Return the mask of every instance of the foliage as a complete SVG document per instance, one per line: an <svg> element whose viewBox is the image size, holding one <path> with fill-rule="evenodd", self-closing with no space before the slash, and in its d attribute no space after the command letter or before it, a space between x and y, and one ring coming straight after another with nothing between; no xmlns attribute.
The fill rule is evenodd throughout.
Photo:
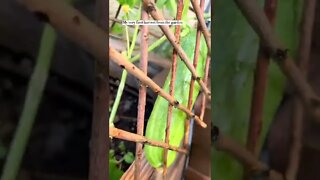
<svg viewBox="0 0 320 180"><path fill-rule="evenodd" d="M120 179L123 174L123 170L122 172L117 166L119 162L115 159L115 154L114 150L109 150L109 176L110 180L116 180Z"/></svg>
<svg viewBox="0 0 320 180"><path fill-rule="evenodd" d="M134 0L118 0L119 4L124 5L130 5L128 6L132 8L136 5L138 5L136 4L140 1Z"/></svg>
<svg viewBox="0 0 320 180"><path fill-rule="evenodd" d="M115 154L115 150L111 149L110 151L109 149L109 176L110 180L116 180L120 179L124 172L121 169L121 164L124 160L126 162L124 163L131 164L134 160L135 158L133 153L131 152L127 152L126 146L125 145L123 141L121 141L118 146L118 148L120 151L120 153L123 157L119 160L116 159Z"/></svg>
<svg viewBox="0 0 320 180"><path fill-rule="evenodd" d="M159 0L156 2L156 6L160 9L167 9L171 16L175 17L177 10L177 5L176 0Z"/></svg>
<svg viewBox="0 0 320 180"><path fill-rule="evenodd" d="M247 22L236 5L232 0L215 1L214 9L215 15L213 45L212 84L214 84L213 97L213 123L219 127L222 131L244 145L247 135L252 89L253 74L255 69L259 39ZM278 1L278 6L276 26L276 32L289 50L292 56L296 52L298 36L298 28L301 9L301 0L285 1ZM271 61L268 74L268 83L264 107L263 124L262 134L260 148L264 142L269 126L282 98L285 82L284 76L276 64ZM235 180L242 178L242 165L227 154L216 151L212 151L212 174L214 179Z"/></svg>

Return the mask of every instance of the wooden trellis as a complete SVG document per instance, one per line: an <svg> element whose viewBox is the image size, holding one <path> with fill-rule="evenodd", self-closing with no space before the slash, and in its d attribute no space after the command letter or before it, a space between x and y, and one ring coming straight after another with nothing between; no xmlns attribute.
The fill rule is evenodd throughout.
<svg viewBox="0 0 320 180"><path fill-rule="evenodd" d="M164 148L164 157L166 157L169 149L185 154L188 154L188 150L189 124L189 120L194 119L200 126L204 127L208 126L203 121L203 117L205 108L201 108L200 116L195 115L192 111L192 97L195 81L199 83L205 95L202 101L201 105L205 107L206 99L211 99L211 93L207 86L208 76L209 74L211 39L209 31L206 26L203 16L204 4L205 0L201 0L200 6L198 1L192 1L192 5L199 22L197 31L195 53L193 64L191 64L186 54L179 44L180 34L180 26L177 27L174 35L167 26L161 25L160 28L174 48L173 55L172 69L170 85L170 91L168 94L147 76L148 53L147 49L148 27L144 25L141 29L141 52L140 69L130 62L123 56L115 50L111 48L109 49L110 57L121 67L126 70L140 80L141 84L139 91L138 118L137 119L137 134L128 132L112 127L109 130L109 136L130 141L137 142L134 179L139 179L140 169L141 171L140 163L142 156L142 143ZM166 99L169 103L165 142L159 142L145 138L143 135L146 91L146 87L150 87L156 93ZM188 102L188 106L186 107L174 99L174 88L177 60L178 54L185 64L191 72L193 77L190 84L190 89ZM177 108L185 112L188 116L186 123L186 127L184 144L184 148L174 147L169 144L169 131L171 123L171 116L173 107ZM199 54L201 33L202 35L203 33L208 47L208 56L205 71L205 78L201 79L196 72L196 68ZM156 20L164 20L163 16L152 1L143 1L142 20L148 20L148 13ZM179 0L177 8L177 20L181 20L183 5L183 1ZM164 158L164 163L163 176L165 179L167 175L166 160L167 158Z"/></svg>

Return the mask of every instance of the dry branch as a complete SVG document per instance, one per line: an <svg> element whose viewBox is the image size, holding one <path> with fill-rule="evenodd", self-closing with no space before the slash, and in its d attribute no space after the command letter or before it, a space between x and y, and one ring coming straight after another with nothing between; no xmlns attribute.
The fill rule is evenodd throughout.
<svg viewBox="0 0 320 180"><path fill-rule="evenodd" d="M166 36L174 48L177 52L181 59L186 65L192 74L193 78L197 80L205 94L206 94L206 97L211 100L211 93L210 91L205 85L201 79L201 78L197 73L191 62L186 54L182 48L177 42L175 36L174 38L174 34L170 31L169 26L165 25L159 25L160 28ZM164 18L160 11L158 10L157 9L153 1L151 0L143 0L144 6L144 7L151 15L155 20L164 20Z"/></svg>
<svg viewBox="0 0 320 180"><path fill-rule="evenodd" d="M176 76L177 64L177 53L175 49L173 49L172 61L171 76L169 91L169 93L173 98L174 96L174 92ZM165 133L166 131L165 142L165 143L169 144L170 130L171 123L172 117L173 105L169 104L168 109L167 121L166 128ZM164 158L163 165L163 179L166 179L167 171L167 158L168 150L166 149L164 149L163 160ZM179 0L178 2L176 19L179 20L181 20L182 16L183 6L183 0ZM180 34L181 28L180 26L176 26L175 33L175 37L178 44L180 41Z"/></svg>
<svg viewBox="0 0 320 180"><path fill-rule="evenodd" d="M201 25L198 25L197 29L196 38L196 42L194 52L193 62L193 66L196 70L197 67L200 50L201 36ZM192 79L191 80L189 88L189 93L188 102L187 106L189 110L192 110L193 93L194 89L195 81L196 80ZM184 145L186 148L190 148L188 146L189 143L190 125L191 118L190 121L186 121L185 124L185 130ZM199 12L198 12L201 16L202 18L204 7L204 0L201 0L201 10L198 5L199 4L196 4L198 8Z"/></svg>
<svg viewBox="0 0 320 180"><path fill-rule="evenodd" d="M206 62L205 75L204 82L208 87L208 79L210 68L211 57L209 56L208 55ZM200 119L203 119L204 117L206 106L206 100L205 96L202 96L202 98L200 116L199 115Z"/></svg>
<svg viewBox="0 0 320 180"><path fill-rule="evenodd" d="M270 170L268 166L262 162L259 161L255 156L242 146L235 141L229 137L221 133L217 127L213 127L213 131L212 134L214 138L213 143L214 147L218 150L221 151L228 153L244 165L249 168L250 172L252 173L256 173L262 176L266 176L268 177L263 177L263 179L268 178L266 179L273 180L284 180L284 177L278 172L274 170Z"/></svg>
<svg viewBox="0 0 320 180"><path fill-rule="evenodd" d="M148 86L155 92L159 95L166 99L168 102L177 108L185 112L189 117L193 117L195 120L200 126L205 128L207 125L197 116L193 113L187 108L174 99L175 98L171 96L161 88L155 83L139 69L133 64L125 57L123 56L118 52L112 48L109 48L109 53L110 59L120 66L120 67L125 68L128 72L132 74L137 78L144 84Z"/></svg>
<svg viewBox="0 0 320 180"><path fill-rule="evenodd" d="M147 144L158 147L164 148L182 153L187 154L188 154L187 150L172 146L163 142L156 141L148 139L143 136L128 132L117 128L109 127L109 136L120 139L134 142L139 143Z"/></svg>
<svg viewBox="0 0 320 180"><path fill-rule="evenodd" d="M302 146L303 132L303 124L304 112L303 108L302 103L298 97L295 97L294 101L293 110L293 114L292 118L293 122L293 142L289 158L289 161L286 173L286 180L295 180L298 172L299 167L301 150ZM310 50L312 37L312 33L314 18L315 14L316 0L306 0L304 3L304 10L303 15L301 32L299 46L299 51L298 56L299 62L299 66L304 76L307 77L308 67L310 54Z"/></svg>
<svg viewBox="0 0 320 180"><path fill-rule="evenodd" d="M209 31L205 23L205 22L203 14L204 4L203 2L203 7L199 7L197 0L191 0L191 2L195 12L197 18L200 26L202 30L208 49L208 53L210 57L211 53L211 36Z"/></svg>
<svg viewBox="0 0 320 180"><path fill-rule="evenodd" d="M40 19L48 22L57 30L80 46L85 50L90 53L102 64L108 66L107 55L109 50L105 47L108 45L107 40L107 36L106 32L95 24L65 1L59 0L23 0L22 3L33 13Z"/></svg>
<svg viewBox="0 0 320 180"><path fill-rule="evenodd" d="M252 96L251 109L250 114L249 127L247 139L247 149L251 152L258 158L259 152L259 147L258 147L263 121L263 117L264 101L267 83L268 75L268 70L270 55L265 53L264 54L263 44L260 43L256 65L256 68L254 74L254 84ZM272 27L274 27L276 14L276 10L277 0L265 0L264 11Z"/></svg>
<svg viewBox="0 0 320 180"><path fill-rule="evenodd" d="M234 0L239 7L243 14L247 19L250 24L259 36L268 52L277 62L283 72L291 82L294 86L299 94L302 98L305 105L309 111L310 114L320 122L320 99L308 83L306 79L302 74L301 70L295 65L293 60L287 56L287 51L276 35L271 26L266 16L261 9L256 0Z"/></svg>
<svg viewBox="0 0 320 180"><path fill-rule="evenodd" d="M138 106L137 127L137 134L143 136L144 129L144 125L145 109L146 101L147 87L143 85L142 84L139 88L139 97ZM141 52L140 67L144 74L147 75L148 61L148 26L142 26L141 37ZM136 153L135 174L135 178L133 179L137 180L140 179L140 164L142 157L143 150L142 149L143 145L141 143L137 143L136 148ZM141 19L143 20L147 20L148 18L148 14L143 8L141 14Z"/></svg>

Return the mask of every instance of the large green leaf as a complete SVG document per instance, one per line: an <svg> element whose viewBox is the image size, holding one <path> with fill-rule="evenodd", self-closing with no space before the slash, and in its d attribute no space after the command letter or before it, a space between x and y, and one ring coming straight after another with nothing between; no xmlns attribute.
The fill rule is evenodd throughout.
<svg viewBox="0 0 320 180"><path fill-rule="evenodd" d="M213 123L219 127L221 131L230 136L240 143L244 145L246 141L250 109L253 76L257 55L259 40L257 36L237 7L233 0L217 0L214 4L214 10L215 14L214 18L213 51L212 76L213 94ZM276 26L276 32L289 50L293 56L297 48L298 28L301 10L301 0L283 0L278 2L278 6ZM271 61L268 74L268 85L265 103L263 128L260 147L262 145L271 122L281 100L284 88L285 78L276 64ZM242 179L242 165L230 156L222 152L214 151L212 153L212 179L222 180L235 180ZM259 1L261 5L264 2Z"/></svg>

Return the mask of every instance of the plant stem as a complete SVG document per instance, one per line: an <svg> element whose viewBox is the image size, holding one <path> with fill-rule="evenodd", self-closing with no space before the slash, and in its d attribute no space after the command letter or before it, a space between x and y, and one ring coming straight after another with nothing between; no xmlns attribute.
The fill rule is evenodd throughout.
<svg viewBox="0 0 320 180"><path fill-rule="evenodd" d="M162 36L162 37L149 46L148 51L149 52L153 50L159 46L166 41L167 37L166 39L166 36ZM133 58L132 57L129 61L133 63L134 62L140 59L141 55L139 54L135 55Z"/></svg>
<svg viewBox="0 0 320 180"><path fill-rule="evenodd" d="M130 41L128 29L128 26L125 26L126 37L127 47L127 58L130 58L129 53L130 45ZM126 15L127 19L129 19L127 13Z"/></svg>
<svg viewBox="0 0 320 180"><path fill-rule="evenodd" d="M131 46L129 50L128 48L128 56L129 54L128 58L131 58L131 55L135 46L135 43L138 35L139 27L137 24L135 27L133 36ZM139 13L140 11L139 16L140 18L141 14L141 5L140 3ZM127 25L126 27L128 27Z"/></svg>
<svg viewBox="0 0 320 180"><path fill-rule="evenodd" d="M114 127L114 124L113 124L117 110L119 106L120 102L123 92L127 76L127 71L124 70L122 73L121 79L117 93L115 101L113 106L111 112L109 120L109 125L110 127Z"/></svg>
<svg viewBox="0 0 320 180"><path fill-rule="evenodd" d="M45 86L49 72L50 67L51 63L51 58L54 51L54 47L56 39L56 34L53 28L49 25L45 25L44 30L42 35L40 47L36 65L33 73L29 82L28 89L22 113L10 149L4 168L1 180L12 180L16 179L20 166L31 132L35 119Z"/></svg>
<svg viewBox="0 0 320 180"><path fill-rule="evenodd" d="M125 70L123 70L121 77L121 79L117 93L116 97L115 102L112 108L109 120L109 125L114 128L114 124L113 124L120 102L123 92L125 85L125 84L127 77L127 71ZM128 26L125 27L126 32L127 42L127 56L128 60L130 58L132 53L135 46L135 42L137 38L138 34L139 27L137 26L135 26L134 34L132 40L131 47L130 44L128 29ZM127 19L129 19L128 16L128 14L126 14ZM141 10L141 5L140 8ZM137 59L139 59L138 57Z"/></svg>
<svg viewBox="0 0 320 180"><path fill-rule="evenodd" d="M194 9L196 16L198 20L198 22L202 30L202 32L204 36L208 49L208 54L211 55L211 35L207 27L205 22L205 18L203 17L203 13L201 12L203 12L200 7L197 3L197 1L195 0L191 0L192 5ZM204 8L204 5L203 6Z"/></svg>

